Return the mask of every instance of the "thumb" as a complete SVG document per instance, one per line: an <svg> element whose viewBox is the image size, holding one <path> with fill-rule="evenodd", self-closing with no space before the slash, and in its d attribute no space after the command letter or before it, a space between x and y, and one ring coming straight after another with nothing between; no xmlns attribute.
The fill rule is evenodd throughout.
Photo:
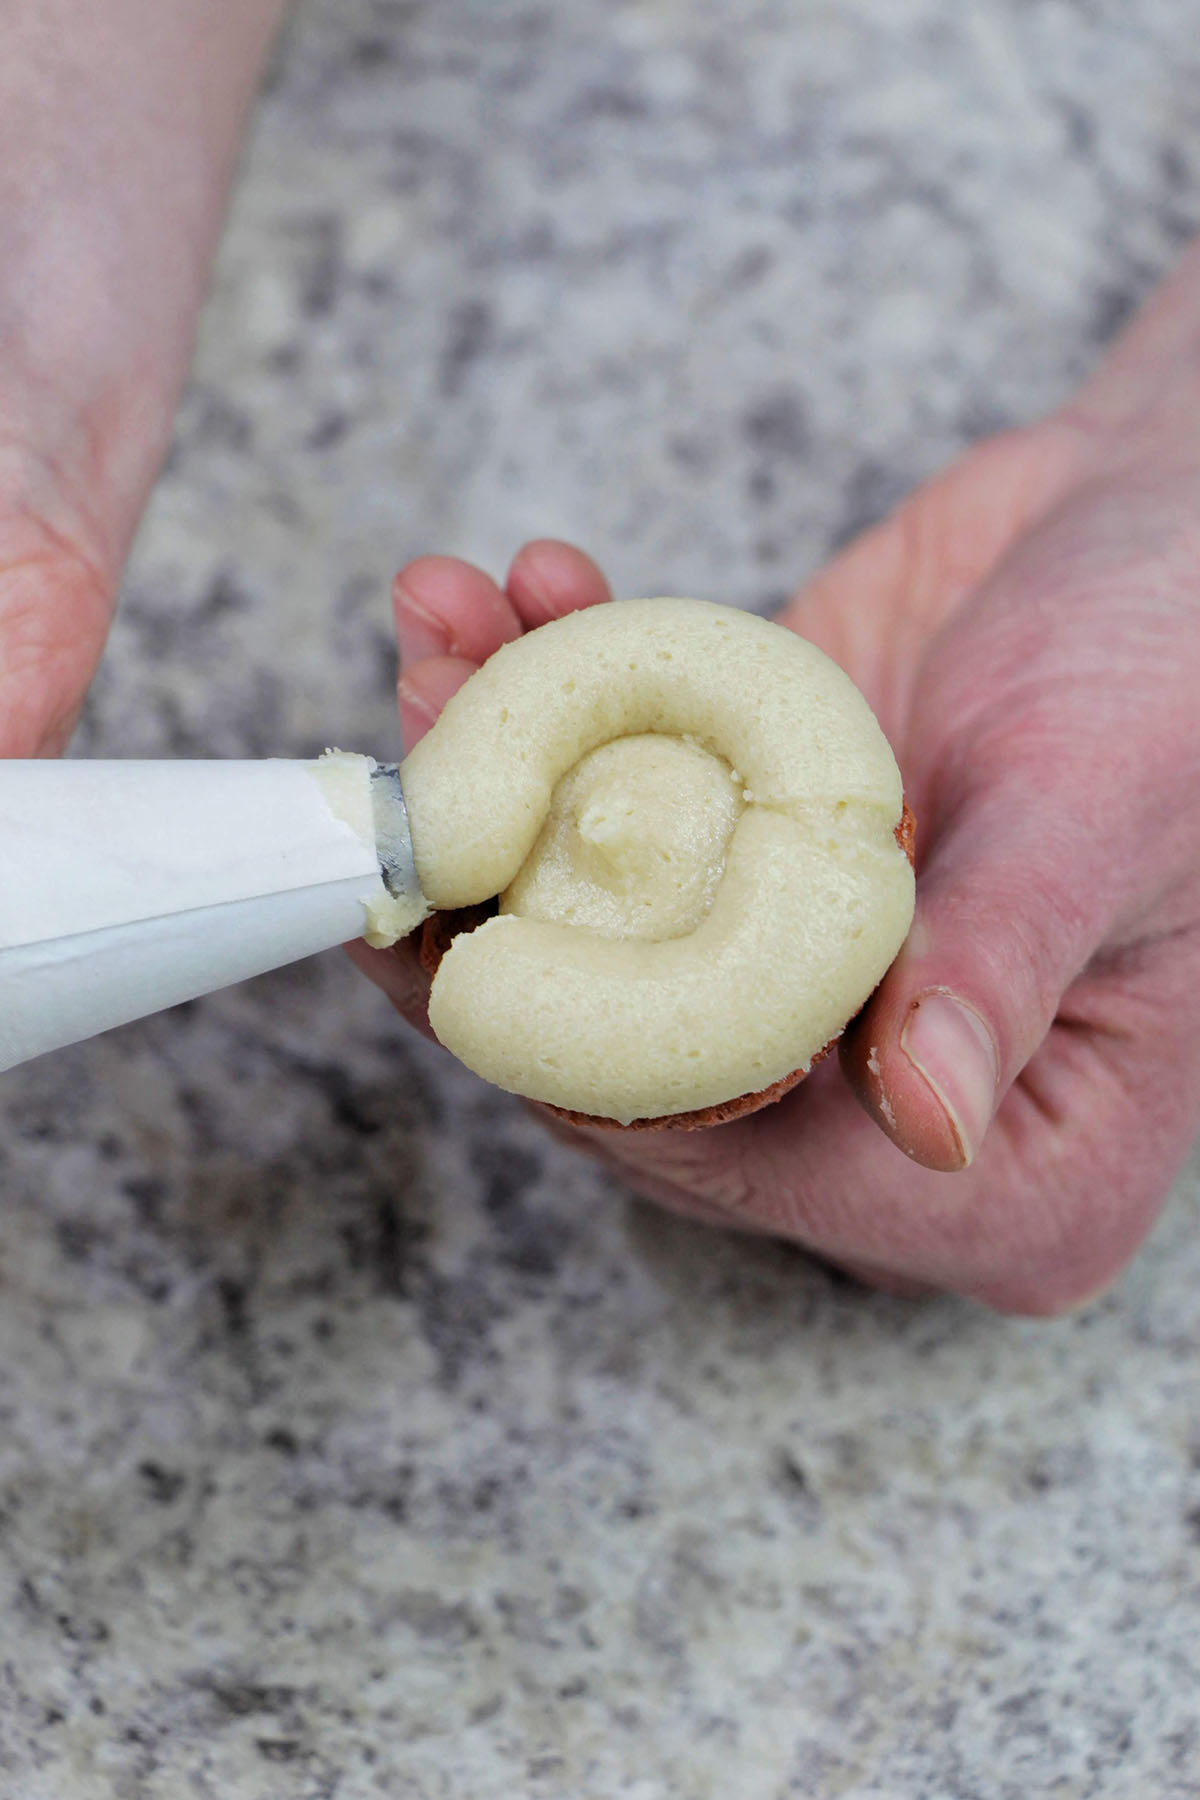
<svg viewBox="0 0 1200 1800"><path fill-rule="evenodd" d="M1080 741L1049 743L1047 731L1028 721L957 747L956 768L930 818L928 850L918 860L917 906L908 943L843 1043L842 1064L869 1112L903 1151L932 1170L955 1171L975 1160L999 1103L1053 1025L1061 998L1105 939L1120 904L1118 873L1124 859L1113 855L1115 819L1104 817L1097 804L1097 749Z"/></svg>

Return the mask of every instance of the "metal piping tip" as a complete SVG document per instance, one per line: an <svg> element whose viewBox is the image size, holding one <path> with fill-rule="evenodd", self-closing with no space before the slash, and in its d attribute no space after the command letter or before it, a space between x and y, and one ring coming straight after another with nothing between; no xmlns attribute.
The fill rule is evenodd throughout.
<svg viewBox="0 0 1200 1800"><path fill-rule="evenodd" d="M411 835L398 764L381 762L373 767L370 774L370 788L376 846L384 886L391 897L404 903L418 903L423 901L413 853Z"/></svg>

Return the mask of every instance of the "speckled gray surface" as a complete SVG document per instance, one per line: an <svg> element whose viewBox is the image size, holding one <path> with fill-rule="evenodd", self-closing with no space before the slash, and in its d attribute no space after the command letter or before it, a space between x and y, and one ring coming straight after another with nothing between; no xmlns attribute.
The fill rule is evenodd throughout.
<svg viewBox="0 0 1200 1800"><path fill-rule="evenodd" d="M1010 1323L947 1301L916 1308L859 1293L785 1249L702 1233L633 1205L504 1101L405 1034L335 957L154 1020L0 1079L0 1767L13 1800L513 1800L808 1800L1112 1800L1200 1796L1200 1186L1193 1166L1149 1247L1113 1296L1069 1323ZM571 534L605 557L622 591L672 589L767 606L850 531L978 433L1055 402L1200 219L1200 68L1192 0L554 1L314 0L297 13L260 115L173 455L130 572L123 614L79 744L86 753L306 754L330 740L395 751L386 586L394 566L424 548L456 549L498 566L527 533Z"/></svg>

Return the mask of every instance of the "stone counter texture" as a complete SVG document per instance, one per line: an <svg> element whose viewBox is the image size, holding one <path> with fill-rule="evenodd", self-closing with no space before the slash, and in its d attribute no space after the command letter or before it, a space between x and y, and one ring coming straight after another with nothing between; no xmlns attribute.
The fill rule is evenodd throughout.
<svg viewBox="0 0 1200 1800"><path fill-rule="evenodd" d="M865 1294L787 1249L692 1228L640 1205L403 1027L337 955L156 1018L0 1079L0 1792L25 1800L1195 1800L1200 1772L1200 1170L1186 1172L1151 1243L1112 1295L1058 1324L1005 1321L949 1299L916 1306ZM129 572L120 620L77 744L84 755L310 755L330 743L396 754L387 582L410 555L445 548L500 568L525 535L573 536L605 560L621 593L674 591L769 608L842 540L978 436L1057 404L1200 222L1200 47L1191 0L608 0L310 0L294 13L261 103L174 447Z"/></svg>

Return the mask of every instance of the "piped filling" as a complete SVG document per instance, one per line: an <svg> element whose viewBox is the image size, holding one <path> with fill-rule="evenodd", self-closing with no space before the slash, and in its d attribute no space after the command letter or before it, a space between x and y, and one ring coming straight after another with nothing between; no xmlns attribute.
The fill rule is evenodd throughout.
<svg viewBox="0 0 1200 1800"><path fill-rule="evenodd" d="M574 1112L626 1122L694 1112L773 1087L810 1063L862 1005L901 945L913 913L913 871L894 833L904 808L897 764L864 699L831 660L795 634L748 614L696 601L618 602L570 615L502 648L453 698L401 770L420 886L437 909L454 912L499 897L499 912L452 941L433 978L429 1020L438 1037L471 1068L502 1087Z"/></svg>
<svg viewBox="0 0 1200 1800"><path fill-rule="evenodd" d="M616 938L659 942L691 934L709 913L725 870L728 847L744 805L741 786L726 761L686 739L662 734L640 734L614 740L585 755L555 787L546 821L534 847L500 901L500 914L548 921Z"/></svg>

